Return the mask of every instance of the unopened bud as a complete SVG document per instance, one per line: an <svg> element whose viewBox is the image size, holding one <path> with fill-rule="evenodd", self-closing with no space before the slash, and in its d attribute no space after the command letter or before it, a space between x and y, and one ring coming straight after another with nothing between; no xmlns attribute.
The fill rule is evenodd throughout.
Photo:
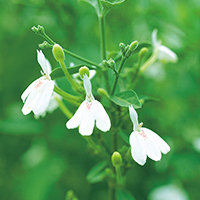
<svg viewBox="0 0 200 200"><path fill-rule="evenodd" d="M62 48L59 44L55 44L53 47L52 51L55 59L59 62L60 62L65 60L65 56L64 52Z"/></svg>
<svg viewBox="0 0 200 200"><path fill-rule="evenodd" d="M116 151L112 154L111 158L112 162L112 163L114 167L120 166L122 163L122 158L120 153Z"/></svg>
<svg viewBox="0 0 200 200"><path fill-rule="evenodd" d="M141 61L144 56L148 51L149 50L145 47L144 47L140 50L139 54L139 58Z"/></svg>
<svg viewBox="0 0 200 200"><path fill-rule="evenodd" d="M133 41L129 46L129 48L128 48L125 56L128 58L133 52L137 47L138 46L138 42L137 41Z"/></svg>
<svg viewBox="0 0 200 200"><path fill-rule="evenodd" d="M89 69L85 66L84 66L79 69L79 73L82 79L83 79L83 75L85 75L86 74L89 78Z"/></svg>
<svg viewBox="0 0 200 200"><path fill-rule="evenodd" d="M42 49L48 48L53 46L51 45L46 41L42 42L44 43L37 45Z"/></svg>
<svg viewBox="0 0 200 200"><path fill-rule="evenodd" d="M119 46L119 47L121 51L123 56L124 56L126 52L125 47L126 47L124 43L120 43Z"/></svg>
<svg viewBox="0 0 200 200"><path fill-rule="evenodd" d="M109 98L109 96L106 90L102 88L98 88L98 90L97 90L100 95L106 97L108 100Z"/></svg>
<svg viewBox="0 0 200 200"><path fill-rule="evenodd" d="M102 63L104 67L109 68L109 65L107 61L105 60L103 60Z"/></svg>
<svg viewBox="0 0 200 200"><path fill-rule="evenodd" d="M39 25L37 27L33 26L31 29L37 34L40 35L44 35L45 34L45 30L43 26Z"/></svg>

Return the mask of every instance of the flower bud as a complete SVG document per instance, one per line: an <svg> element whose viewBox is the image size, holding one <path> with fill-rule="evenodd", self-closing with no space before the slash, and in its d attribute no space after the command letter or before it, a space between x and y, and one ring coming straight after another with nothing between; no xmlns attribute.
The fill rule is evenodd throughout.
<svg viewBox="0 0 200 200"><path fill-rule="evenodd" d="M122 158L120 153L116 151L112 154L111 158L112 162L112 163L114 167L120 166L122 163Z"/></svg>
<svg viewBox="0 0 200 200"><path fill-rule="evenodd" d="M38 27L33 26L31 29L37 34L40 35L44 35L45 33L44 27L40 25L36 26Z"/></svg>
<svg viewBox="0 0 200 200"><path fill-rule="evenodd" d="M144 47L140 50L139 55L139 59L142 60L142 59L147 52L149 50L145 47Z"/></svg>
<svg viewBox="0 0 200 200"><path fill-rule="evenodd" d="M64 52L62 48L59 44L55 44L53 47L52 51L55 59L59 62L60 62L65 60L65 56Z"/></svg>
<svg viewBox="0 0 200 200"><path fill-rule="evenodd" d="M48 48L53 46L51 45L46 41L42 42L44 43L37 45L42 49Z"/></svg>
<svg viewBox="0 0 200 200"><path fill-rule="evenodd" d="M109 98L109 96L106 90L102 88L98 88L98 90L97 90L100 95L106 97L108 100Z"/></svg>
<svg viewBox="0 0 200 200"><path fill-rule="evenodd" d="M129 46L129 49L128 47L126 54L124 55L128 58L133 52L137 47L138 46L138 42L136 41L132 42Z"/></svg>
<svg viewBox="0 0 200 200"><path fill-rule="evenodd" d="M109 68L109 65L107 61L105 60L103 60L102 63L104 67Z"/></svg>
<svg viewBox="0 0 200 200"><path fill-rule="evenodd" d="M126 52L125 47L126 47L124 43L120 43L119 46L119 47L121 51L123 56L124 56Z"/></svg>
<svg viewBox="0 0 200 200"><path fill-rule="evenodd" d="M89 69L85 66L84 66L79 69L79 73L82 79L83 79L83 75L85 75L86 74L89 78Z"/></svg>

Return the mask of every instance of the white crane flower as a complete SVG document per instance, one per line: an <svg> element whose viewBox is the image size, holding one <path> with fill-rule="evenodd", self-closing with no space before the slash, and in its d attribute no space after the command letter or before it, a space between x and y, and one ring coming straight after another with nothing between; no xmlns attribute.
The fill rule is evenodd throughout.
<svg viewBox="0 0 200 200"><path fill-rule="evenodd" d="M138 124L138 117L137 113L133 107L132 104L129 108L130 117L133 123L133 131L130 136L129 140L131 147L131 154L133 158L138 164L143 165L146 163L147 156L151 159L155 161L159 161L161 158L161 152L165 154L169 152L170 148L168 144L160 137L155 133L149 129L148 128L144 128L142 127L143 123Z"/></svg>
<svg viewBox="0 0 200 200"><path fill-rule="evenodd" d="M71 129L75 128L79 126L79 133L84 136L88 136L92 134L94 128L95 122L96 120L96 124L97 128L104 132L108 131L110 129L111 125L110 119L104 108L100 102L94 99L93 95L92 94L92 88L91 83L87 75L83 75L83 82L86 93L86 99L83 101L74 115L66 124L67 128Z"/></svg>
<svg viewBox="0 0 200 200"><path fill-rule="evenodd" d="M53 93L54 85L54 81L50 79L52 78L50 76L51 71L51 67L49 61L47 60L42 52L37 50L37 59L42 69L41 74L42 72L42 77L39 78L29 85L27 89L25 90L21 96L22 101L23 99L24 105L22 109L22 113L25 115L29 114L32 110L36 116L43 115L47 109L51 98Z"/></svg>
<svg viewBox="0 0 200 200"><path fill-rule="evenodd" d="M177 62L178 58L178 56L171 50L167 47L163 45L161 45L161 42L157 40L157 29L154 29L152 35L152 41L154 52L157 51L158 51L158 58L157 56L158 60L159 60L164 63L170 62L174 63Z"/></svg>

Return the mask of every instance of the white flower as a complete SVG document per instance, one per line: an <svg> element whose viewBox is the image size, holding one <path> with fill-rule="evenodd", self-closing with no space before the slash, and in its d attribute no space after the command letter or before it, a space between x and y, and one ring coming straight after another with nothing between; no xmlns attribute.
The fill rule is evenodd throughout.
<svg viewBox="0 0 200 200"><path fill-rule="evenodd" d="M131 153L133 158L138 164L143 165L145 164L147 157L147 156L151 159L157 161L161 159L161 152L165 154L169 152L170 148L168 144L160 137L157 134L150 130L146 128L142 128L142 122L140 125L138 122L138 117L137 113L133 107L132 104L129 108L130 117L133 123L133 131L130 136L129 140L131 147Z"/></svg>
<svg viewBox="0 0 200 200"><path fill-rule="evenodd" d="M83 81L85 90L86 92L86 100L83 101L74 115L66 124L67 128L71 129L75 128L79 126L79 133L84 136L88 136L92 134L94 126L96 119L96 124L97 128L104 132L108 131L111 127L111 123L109 117L101 103L99 101L95 100L92 94L92 90L90 81L87 75L84 75Z"/></svg>
<svg viewBox="0 0 200 200"><path fill-rule="evenodd" d="M51 72L51 67L49 62L45 57L42 51L37 51L37 58L40 65L42 69L42 74L43 76L39 78L29 85L27 89L25 90L21 96L21 99L25 102L23 107L22 110L23 114L26 115L30 113L32 111L36 116L43 115L47 109L51 98L53 93L54 85L54 81L52 81L50 76L49 76Z"/></svg>
<svg viewBox="0 0 200 200"><path fill-rule="evenodd" d="M170 62L175 63L173 62L177 62L178 58L176 54L171 50L165 46L160 44L162 43L159 41L157 41L157 29L154 29L153 33L152 34L152 42L154 50L155 51L153 52L158 51L158 60L159 60L164 63Z"/></svg>

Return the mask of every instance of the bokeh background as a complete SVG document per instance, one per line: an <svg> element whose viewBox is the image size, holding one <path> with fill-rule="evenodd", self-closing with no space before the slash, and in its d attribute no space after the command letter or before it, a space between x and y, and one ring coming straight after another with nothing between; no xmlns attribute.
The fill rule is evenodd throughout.
<svg viewBox="0 0 200 200"><path fill-rule="evenodd" d="M34 80L40 76L40 68L36 58L36 49L39 49L38 44L44 42L42 38L31 31L31 26L43 25L51 38L69 50L96 62L100 62L98 18L93 8L85 3L72 0L0 0L0 200L60 200L65 199L65 195L68 190L73 190L80 200L98 200L106 199L107 191L107 185L103 183L89 184L85 178L88 172L99 160L88 154L86 142L79 134L77 130L69 131L64 127L67 119L59 109L43 118L35 120L32 114L24 117L21 112L22 104L20 97L25 88ZM179 59L178 63L164 65L158 62L149 68L136 84L135 91L140 95L147 95L155 97L158 101L147 102L139 111L139 119L144 122L145 126L155 131L165 139L171 145L171 151L158 162L154 162L148 159L147 163L142 167L135 163L134 167L128 171L126 185L137 200L154 199L199 200L200 174L200 109L199 105L200 99L200 76L200 0L133 0L126 0L123 4L115 6L106 16L107 23L106 30L108 51L118 51L118 45L121 41L128 45L134 40L141 42L151 42L151 34L154 28L158 28L158 38L167 46L177 53ZM50 49L45 49L44 53L54 68L57 66ZM82 62L67 56L66 63L74 62L78 64ZM57 82L66 90L65 80L61 79ZM125 63L130 67L133 63L130 62Z"/></svg>

